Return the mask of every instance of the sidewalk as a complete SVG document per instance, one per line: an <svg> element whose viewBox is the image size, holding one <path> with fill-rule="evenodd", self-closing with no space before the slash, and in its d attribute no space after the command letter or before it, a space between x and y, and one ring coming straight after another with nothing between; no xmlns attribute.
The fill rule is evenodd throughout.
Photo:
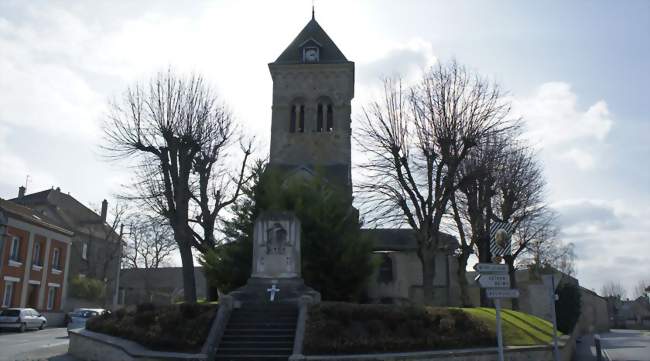
<svg viewBox="0 0 650 361"><path fill-rule="evenodd" d="M576 343L575 361L597 361L596 352L593 334L592 334L579 337ZM606 359L602 360L605 361Z"/></svg>

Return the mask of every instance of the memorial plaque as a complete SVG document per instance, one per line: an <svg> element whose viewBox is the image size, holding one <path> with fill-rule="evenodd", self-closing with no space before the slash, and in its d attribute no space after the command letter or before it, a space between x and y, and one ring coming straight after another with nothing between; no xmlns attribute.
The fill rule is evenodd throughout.
<svg viewBox="0 0 650 361"><path fill-rule="evenodd" d="M300 278L300 222L292 213L286 212L265 212L255 220L254 232L253 266L252 277L277 279L280 278Z"/></svg>

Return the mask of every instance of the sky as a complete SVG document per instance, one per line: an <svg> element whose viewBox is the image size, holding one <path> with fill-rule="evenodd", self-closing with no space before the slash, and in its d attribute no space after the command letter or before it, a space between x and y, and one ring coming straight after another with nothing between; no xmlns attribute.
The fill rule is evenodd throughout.
<svg viewBox="0 0 650 361"><path fill-rule="evenodd" d="M599 291L603 283L615 281L631 290L641 279L650 280L650 123L648 112L650 75L650 1L514 1L316 0L316 19L346 56L357 65L352 121L353 133L362 106L374 98L382 77L400 74L407 80L417 78L424 68L452 58L499 83L513 104L513 114L525 119L526 134L538 150L548 184L547 200L558 213L562 239L575 244L578 278L583 286ZM267 155L270 133L272 84L267 64L275 60L311 17L311 0L240 1L40 1L0 0L0 198L15 198L19 186L27 184L28 193L58 187L88 205L97 205L105 198L111 199L131 177L124 165L107 161L102 155L102 122L106 117L109 100L120 97L127 87L169 67L180 72L202 73L229 106L247 134L258 137L257 156Z"/></svg>

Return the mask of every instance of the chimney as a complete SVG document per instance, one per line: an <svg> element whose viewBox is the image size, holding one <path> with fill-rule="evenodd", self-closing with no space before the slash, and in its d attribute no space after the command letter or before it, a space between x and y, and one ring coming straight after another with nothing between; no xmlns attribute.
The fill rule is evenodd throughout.
<svg viewBox="0 0 650 361"><path fill-rule="evenodd" d="M101 221L102 223L106 222L107 216L108 203L106 199L105 198L102 202L101 213Z"/></svg>
<svg viewBox="0 0 650 361"><path fill-rule="evenodd" d="M20 186L19 189L18 195L18 199L22 199L25 196L26 188L25 186Z"/></svg>

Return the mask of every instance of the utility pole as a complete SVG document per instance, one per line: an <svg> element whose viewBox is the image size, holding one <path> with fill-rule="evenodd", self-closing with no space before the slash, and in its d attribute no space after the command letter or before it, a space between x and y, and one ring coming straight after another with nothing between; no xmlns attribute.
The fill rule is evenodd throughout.
<svg viewBox="0 0 650 361"><path fill-rule="evenodd" d="M113 297L113 309L117 308L119 296L119 287L120 279L122 252L123 232L124 224L121 223L119 236L118 241L118 257L117 261L118 263L116 279L115 284L115 289Z"/></svg>
<svg viewBox="0 0 650 361"><path fill-rule="evenodd" d="M557 324L555 304L557 297L555 291L555 278L553 273L549 275L544 275L543 278L544 283L549 289L549 299L552 319L553 329L553 343L554 361L560 361L559 354L558 343L557 328Z"/></svg>

